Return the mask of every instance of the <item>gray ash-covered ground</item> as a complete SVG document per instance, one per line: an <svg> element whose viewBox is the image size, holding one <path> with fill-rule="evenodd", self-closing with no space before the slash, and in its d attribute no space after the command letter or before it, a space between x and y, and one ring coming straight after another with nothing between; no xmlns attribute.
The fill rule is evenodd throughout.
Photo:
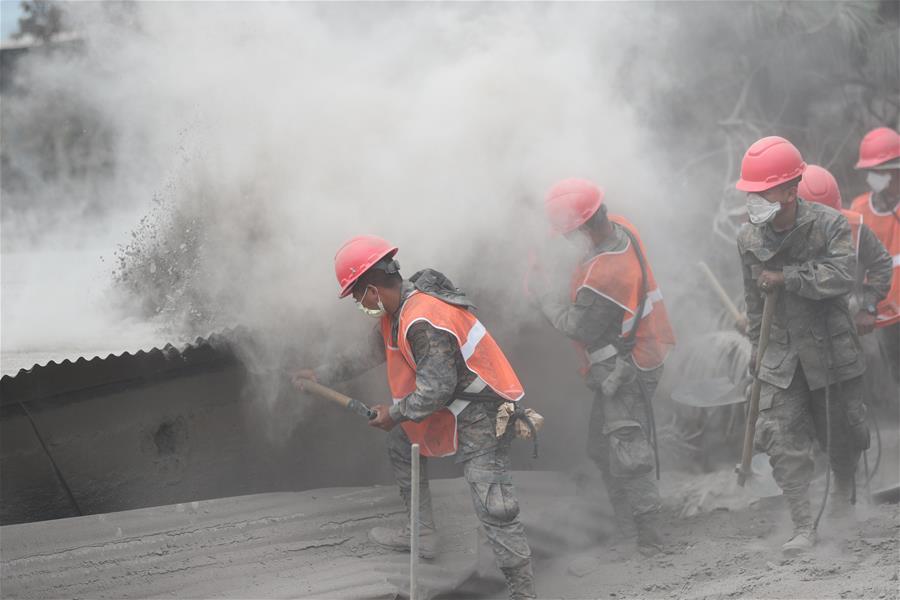
<svg viewBox="0 0 900 600"><path fill-rule="evenodd" d="M407 586L408 556L383 550L367 540L367 529L380 524L401 524L404 512L392 485L246 496L3 527L2 580L4 598L86 597L97 598L206 597L396 598ZM574 477L550 472L516 472L513 477L521 493L522 514L536 558L537 590L540 598L579 598L897 598L900 507L859 503L856 523L823 521L819 545L810 555L787 560L781 557L780 546L791 527L781 498L760 499L743 508L715 510L684 518L679 516L679 497L671 495L665 514L666 553L649 559L634 554L632 544L611 542L612 515L603 495L577 494ZM506 594L489 552L478 548L477 526L462 479L433 481L441 537L440 558L423 564L421 585L429 598L502 598ZM664 491L692 476L672 473L663 483Z"/></svg>
<svg viewBox="0 0 900 600"><path fill-rule="evenodd" d="M861 507L862 519L856 526L835 527L826 523L822 527L819 544L811 554L799 558L783 559L780 548L790 528L786 507L780 499L772 499L738 511L720 510L683 519L669 513L666 526L667 553L650 559L622 557L619 548L607 548L581 556L575 562L568 556L540 567L539 591L546 597L587 598L900 598L898 577L898 538L900 534L900 509L895 506ZM571 574L579 569L588 573L580 577Z"/></svg>

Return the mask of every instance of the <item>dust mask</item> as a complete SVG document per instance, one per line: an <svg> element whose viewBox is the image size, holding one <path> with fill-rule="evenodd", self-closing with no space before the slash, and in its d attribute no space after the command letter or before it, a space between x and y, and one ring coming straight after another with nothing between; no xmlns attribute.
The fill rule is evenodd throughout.
<svg viewBox="0 0 900 600"><path fill-rule="evenodd" d="M751 192L747 197L747 209L750 222L754 224L761 224L766 223L774 219L782 206L778 203L770 202L760 195Z"/></svg>
<svg viewBox="0 0 900 600"><path fill-rule="evenodd" d="M363 305L361 301L357 301L356 304L358 309L365 314L373 318L379 318L383 317L387 313L380 298L380 296L377 303L378 309L370 309Z"/></svg>
<svg viewBox="0 0 900 600"><path fill-rule="evenodd" d="M890 183L891 179L891 173L881 173L874 171L867 172L866 181L871 190L876 193L880 193L886 189Z"/></svg>

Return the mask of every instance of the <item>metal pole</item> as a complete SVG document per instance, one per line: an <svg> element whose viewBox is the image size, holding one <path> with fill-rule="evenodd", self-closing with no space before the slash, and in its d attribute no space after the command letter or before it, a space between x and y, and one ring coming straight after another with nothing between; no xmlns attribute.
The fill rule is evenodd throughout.
<svg viewBox="0 0 900 600"><path fill-rule="evenodd" d="M417 576L419 553L419 532L420 494L420 451L419 444L412 444L411 449L412 454L411 481L412 479L410 502L410 587L409 600L417 600L418 595L417 586Z"/></svg>

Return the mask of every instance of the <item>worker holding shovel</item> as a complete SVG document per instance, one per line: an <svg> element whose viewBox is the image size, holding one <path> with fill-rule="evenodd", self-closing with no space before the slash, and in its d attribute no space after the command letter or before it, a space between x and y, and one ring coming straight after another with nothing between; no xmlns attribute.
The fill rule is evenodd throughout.
<svg viewBox="0 0 900 600"><path fill-rule="evenodd" d="M644 555L654 555L662 549L658 528L660 497L652 471L659 468L651 401L662 374L664 360L675 341L662 298L635 227L621 216L607 214L603 190L589 180L566 179L553 186L545 199L546 214L554 232L586 245L587 253L573 274L567 297L548 286L531 292L542 312L554 327L578 344L583 358L582 374L595 395L588 431L588 454L600 470L614 510L619 536L626 538L636 529L638 551Z"/></svg>
<svg viewBox="0 0 900 600"><path fill-rule="evenodd" d="M377 236L358 236L341 247L334 260L341 298L352 294L362 312L378 320L378 325L367 345L314 370L300 369L293 374L294 385L303 390L305 379L325 382L346 380L386 361L389 385L394 399L393 405L376 405L370 425L387 431L389 456L404 504L411 508L411 444L418 443L424 457L454 456L464 467L464 476L470 487L474 507L503 573L512 599L535 598L530 547L518 516L519 505L511 482L509 448L511 437L532 435L539 416L518 406L525 391L497 343L472 312L473 303L441 273L427 268L404 280L394 259L398 249ZM424 458L420 465L419 508L419 548L422 558L435 557L437 539ZM398 551L411 551L409 526L399 529L375 527L369 537L379 545Z"/></svg>
<svg viewBox="0 0 900 600"><path fill-rule="evenodd" d="M758 425L756 421L755 446L769 455L775 479L788 501L795 531L782 548L786 555L806 551L815 544L818 517L813 518L808 490L813 474L814 441L826 450L834 480L832 502L847 504L853 499L856 463L868 443L861 377L865 369L857 329L847 301L854 288L856 257L848 221L839 212L798 198L798 186L807 166L797 148L783 137L766 137L754 143L744 155L737 189L746 192L749 220L740 230L737 241L741 261L748 318L748 335L755 351L750 364L760 366L755 374L760 382ZM761 338L764 298L774 304L767 345L757 364L756 348Z"/></svg>

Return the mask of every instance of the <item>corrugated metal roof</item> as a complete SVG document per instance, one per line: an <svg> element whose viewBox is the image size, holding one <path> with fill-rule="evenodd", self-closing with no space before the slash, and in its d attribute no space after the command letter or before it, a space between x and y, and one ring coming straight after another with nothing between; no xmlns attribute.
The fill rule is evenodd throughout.
<svg viewBox="0 0 900 600"><path fill-rule="evenodd" d="M42 399L89 390L96 391L100 388L139 384L191 371L224 367L233 364L236 360L233 349L236 338L241 334L241 330L231 329L204 337L198 337L191 343L178 347L171 344L146 350L90 358L82 357L73 360L53 361L27 369L22 369L13 376L7 375L0 378L0 405L5 405Z"/></svg>

